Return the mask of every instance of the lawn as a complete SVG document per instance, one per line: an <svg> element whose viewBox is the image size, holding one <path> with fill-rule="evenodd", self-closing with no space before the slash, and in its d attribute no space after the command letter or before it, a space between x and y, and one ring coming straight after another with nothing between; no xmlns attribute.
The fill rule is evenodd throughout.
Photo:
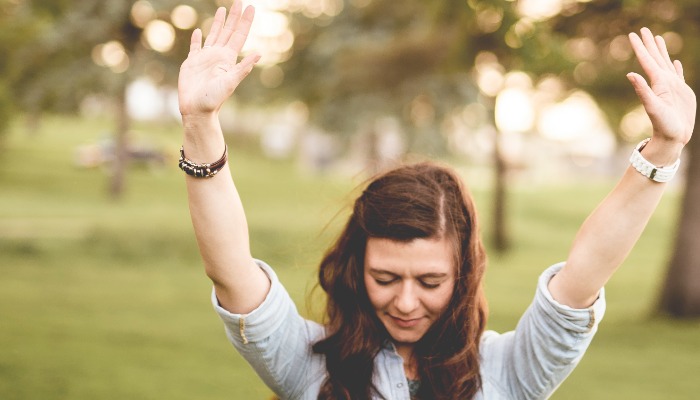
<svg viewBox="0 0 700 400"><path fill-rule="evenodd" d="M270 393L230 346L209 301L210 284L204 276L189 218L182 174L175 165L181 136L178 125L139 125L133 135L135 143L149 143L173 154L166 166L157 168L135 165L129 170L125 198L114 202L107 197L106 169L79 169L74 164L75 147L99 141L110 126L108 121L47 116L39 131L29 136L19 125L6 137L0 152L0 361L0 399L267 399ZM681 322L651 316L666 260L670 245L679 196L671 190L625 265L607 286L608 311L593 344L580 365L553 399L694 399L700 387L696 375L700 368L700 322ZM271 263L304 314L315 314L306 304L319 258L344 218L357 179L333 175L300 174L292 161L264 161L250 144L232 139L231 168L247 209L254 255ZM509 208L515 249L505 255L491 254L486 284L491 310L489 329L510 330L532 297L537 275L548 265L563 259L579 224L615 182L610 181L562 186L515 185L511 192ZM489 192L486 182L473 183L484 232L488 236Z"/></svg>

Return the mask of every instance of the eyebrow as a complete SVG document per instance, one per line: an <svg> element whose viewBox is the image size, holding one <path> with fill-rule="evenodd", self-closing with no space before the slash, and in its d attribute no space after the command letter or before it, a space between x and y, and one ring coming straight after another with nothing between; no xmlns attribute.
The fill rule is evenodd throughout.
<svg viewBox="0 0 700 400"><path fill-rule="evenodd" d="M431 272L423 274L417 276L418 279L431 278L438 279L447 277L448 275L447 273L435 272ZM390 271L377 268L370 267L367 271L371 274L385 274L398 277L399 275Z"/></svg>

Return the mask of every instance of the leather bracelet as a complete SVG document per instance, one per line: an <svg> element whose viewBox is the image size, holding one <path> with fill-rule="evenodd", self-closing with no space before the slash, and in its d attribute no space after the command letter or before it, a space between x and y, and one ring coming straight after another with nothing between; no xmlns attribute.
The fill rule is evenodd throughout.
<svg viewBox="0 0 700 400"><path fill-rule="evenodd" d="M225 145L225 149L223 154L220 159L212 163L204 163L202 164L196 163L186 158L184 151L184 145L180 150L180 156L178 164L179 168L187 174L196 178L210 178L214 176L226 165L228 157L227 145Z"/></svg>
<svg viewBox="0 0 700 400"><path fill-rule="evenodd" d="M641 151L647 144L651 140L648 138L638 144L631 154L630 159L631 166L644 176L656 182L664 183L670 181L674 176L678 170L680 165L680 157L676 162L669 166L658 167L647 160L642 156Z"/></svg>

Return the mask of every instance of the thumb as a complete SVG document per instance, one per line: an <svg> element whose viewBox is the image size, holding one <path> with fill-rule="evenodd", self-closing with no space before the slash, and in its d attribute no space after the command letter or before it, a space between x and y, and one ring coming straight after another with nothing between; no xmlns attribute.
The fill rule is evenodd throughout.
<svg viewBox="0 0 700 400"><path fill-rule="evenodd" d="M642 103L642 104L646 109L654 103L656 99L656 95L646 81L642 76L633 72L627 74L628 81L629 80Z"/></svg>
<svg viewBox="0 0 700 400"><path fill-rule="evenodd" d="M260 55L256 54L250 54L243 59L232 68L227 71L227 76L228 84L234 89L251 73L255 65L260 59Z"/></svg>

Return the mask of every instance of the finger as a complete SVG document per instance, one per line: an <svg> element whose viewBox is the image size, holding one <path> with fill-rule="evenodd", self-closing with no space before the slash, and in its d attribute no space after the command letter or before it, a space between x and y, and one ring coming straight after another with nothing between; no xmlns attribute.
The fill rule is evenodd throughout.
<svg viewBox="0 0 700 400"><path fill-rule="evenodd" d="M190 53L199 51L201 49L201 45L202 33L201 29L197 28L193 32L191 36L190 51Z"/></svg>
<svg viewBox="0 0 700 400"><path fill-rule="evenodd" d="M261 56L257 53L253 53L248 55L241 60L236 66L239 71L247 71L252 70L256 63L260 60Z"/></svg>
<svg viewBox="0 0 700 400"><path fill-rule="evenodd" d="M239 53L243 47L246 41L254 18L255 12L255 8L251 6L247 6L241 17L237 25L235 30L232 35L227 45L237 53Z"/></svg>
<svg viewBox="0 0 700 400"><path fill-rule="evenodd" d="M683 67L680 61L679 60L675 60L673 64L677 75L685 81Z"/></svg>
<svg viewBox="0 0 700 400"><path fill-rule="evenodd" d="M627 77L633 86L642 104L649 114L650 107L656 100L656 95L646 81L641 75L634 73L628 73Z"/></svg>
<svg viewBox="0 0 700 400"><path fill-rule="evenodd" d="M658 48L657 43L654 36L651 31L647 28L641 28L641 34L642 40L648 52L653 59L659 67L665 68L667 65L660 52Z"/></svg>
<svg viewBox="0 0 700 400"><path fill-rule="evenodd" d="M204 47L210 47L215 44L220 33L226 16L226 9L223 7L219 7L216 12L214 20L210 31L204 43Z"/></svg>
<svg viewBox="0 0 700 400"><path fill-rule="evenodd" d="M260 55L256 54L250 54L241 60L235 67L228 71L229 77L230 78L229 83L234 90L252 71L255 65L260 59Z"/></svg>
<svg viewBox="0 0 700 400"><path fill-rule="evenodd" d="M242 0L238 0L233 2L230 9L228 17L221 33L217 39L215 44L223 46L228 42L241 16Z"/></svg>
<svg viewBox="0 0 700 400"><path fill-rule="evenodd" d="M644 71L650 78L653 81L657 75L658 68L659 68L656 62L649 53L648 49L647 49L642 40L636 33L632 32L629 36L630 43L636 56L638 61L642 67Z"/></svg>
<svg viewBox="0 0 700 400"><path fill-rule="evenodd" d="M667 49L665 41L661 35L655 36L655 41L661 55L666 65L671 71L675 71L675 68Z"/></svg>

